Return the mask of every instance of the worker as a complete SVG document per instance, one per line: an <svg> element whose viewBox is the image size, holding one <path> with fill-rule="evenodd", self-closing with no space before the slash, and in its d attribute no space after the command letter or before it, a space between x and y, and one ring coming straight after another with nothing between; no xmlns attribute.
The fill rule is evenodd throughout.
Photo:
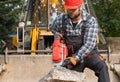
<svg viewBox="0 0 120 82"><path fill-rule="evenodd" d="M63 38L68 48L69 57L67 58L63 61L62 66L67 67L65 68L70 68L71 70L75 70L79 72L83 72L86 67L94 71L96 76L98 77L98 82L110 82L108 70L108 68L105 62L103 57L99 55L99 53L96 47L96 38L98 35L98 23L95 17L94 17L88 13L82 8L83 2L83 0L65 0L64 8L66 8L67 12L67 14L61 14L58 16L56 18L53 24L50 28L54 35L58 37L56 38Z"/></svg>

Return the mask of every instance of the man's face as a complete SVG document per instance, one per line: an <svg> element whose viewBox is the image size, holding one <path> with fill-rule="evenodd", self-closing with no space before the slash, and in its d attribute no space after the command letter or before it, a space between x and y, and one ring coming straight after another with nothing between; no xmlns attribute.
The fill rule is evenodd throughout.
<svg viewBox="0 0 120 82"><path fill-rule="evenodd" d="M76 9L67 9L67 12L71 19L77 18L80 14L80 9L78 8Z"/></svg>

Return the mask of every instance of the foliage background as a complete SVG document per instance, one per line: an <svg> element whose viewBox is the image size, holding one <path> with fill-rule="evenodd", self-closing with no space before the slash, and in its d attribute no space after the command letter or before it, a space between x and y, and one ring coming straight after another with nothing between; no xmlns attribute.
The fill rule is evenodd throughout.
<svg viewBox="0 0 120 82"><path fill-rule="evenodd" d="M23 1L17 0L0 0L0 38L2 38L8 35L8 34L12 34L16 33L16 27L18 26L19 18L19 14L21 10L22 2Z"/></svg>
<svg viewBox="0 0 120 82"><path fill-rule="evenodd" d="M120 1L118 0L91 0L97 16L98 20L99 23L101 28L103 29L103 33L105 36L120 37ZM16 28L18 25L19 20L21 11L22 10L23 2L26 0L0 0L0 38L4 38L2 37L9 35L7 34L12 34L16 33Z"/></svg>
<svg viewBox="0 0 120 82"><path fill-rule="evenodd" d="M103 30L103 34L106 36L111 37L120 37L120 1L118 0L92 0L93 6L95 10L95 12L97 16L100 26Z"/></svg>

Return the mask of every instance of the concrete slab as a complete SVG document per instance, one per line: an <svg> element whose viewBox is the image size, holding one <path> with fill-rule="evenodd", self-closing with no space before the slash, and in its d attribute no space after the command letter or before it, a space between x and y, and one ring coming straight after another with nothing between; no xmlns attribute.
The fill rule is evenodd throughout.
<svg viewBox="0 0 120 82"><path fill-rule="evenodd" d="M39 82L40 79L50 71L53 66L52 63L51 55L38 55L34 56L28 55L8 55L8 59L7 70L4 74L0 75L0 82ZM97 82L97 78L94 74L94 72L89 69L86 68L85 71L86 78L88 82ZM120 82L120 81L116 75L115 76L114 72L111 71L110 68L109 64L108 64L110 76L111 82ZM1 62L5 62L3 60L3 56L0 56L0 57Z"/></svg>
<svg viewBox="0 0 120 82"><path fill-rule="evenodd" d="M7 70L0 78L0 82L38 82L42 76L43 78L43 76L48 73L52 66L51 56L47 55L46 56L44 55L40 56L42 55L37 56L25 55L9 55L8 58Z"/></svg>
<svg viewBox="0 0 120 82"><path fill-rule="evenodd" d="M52 69L51 70L46 76L42 78L39 82L86 82L85 76L86 77L84 73L80 73L76 71L70 70L63 67L59 67L61 66L57 67L56 67Z"/></svg>

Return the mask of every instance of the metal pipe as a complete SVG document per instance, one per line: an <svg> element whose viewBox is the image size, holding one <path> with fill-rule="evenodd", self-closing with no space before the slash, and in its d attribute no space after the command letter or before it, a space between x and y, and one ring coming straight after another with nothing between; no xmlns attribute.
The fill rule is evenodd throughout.
<svg viewBox="0 0 120 82"><path fill-rule="evenodd" d="M5 51L4 60L5 64L7 64L7 58L8 52L8 48L6 47Z"/></svg>
<svg viewBox="0 0 120 82"><path fill-rule="evenodd" d="M49 25L50 15L50 11L49 8L50 7L49 3L50 5L49 0L47 0L47 28L48 32L50 29Z"/></svg>
<svg viewBox="0 0 120 82"><path fill-rule="evenodd" d="M53 51L51 50L7 50L6 53L23 53L27 52L25 53L33 52L37 52L40 53L38 52L42 53L46 52L47 53L51 53Z"/></svg>

